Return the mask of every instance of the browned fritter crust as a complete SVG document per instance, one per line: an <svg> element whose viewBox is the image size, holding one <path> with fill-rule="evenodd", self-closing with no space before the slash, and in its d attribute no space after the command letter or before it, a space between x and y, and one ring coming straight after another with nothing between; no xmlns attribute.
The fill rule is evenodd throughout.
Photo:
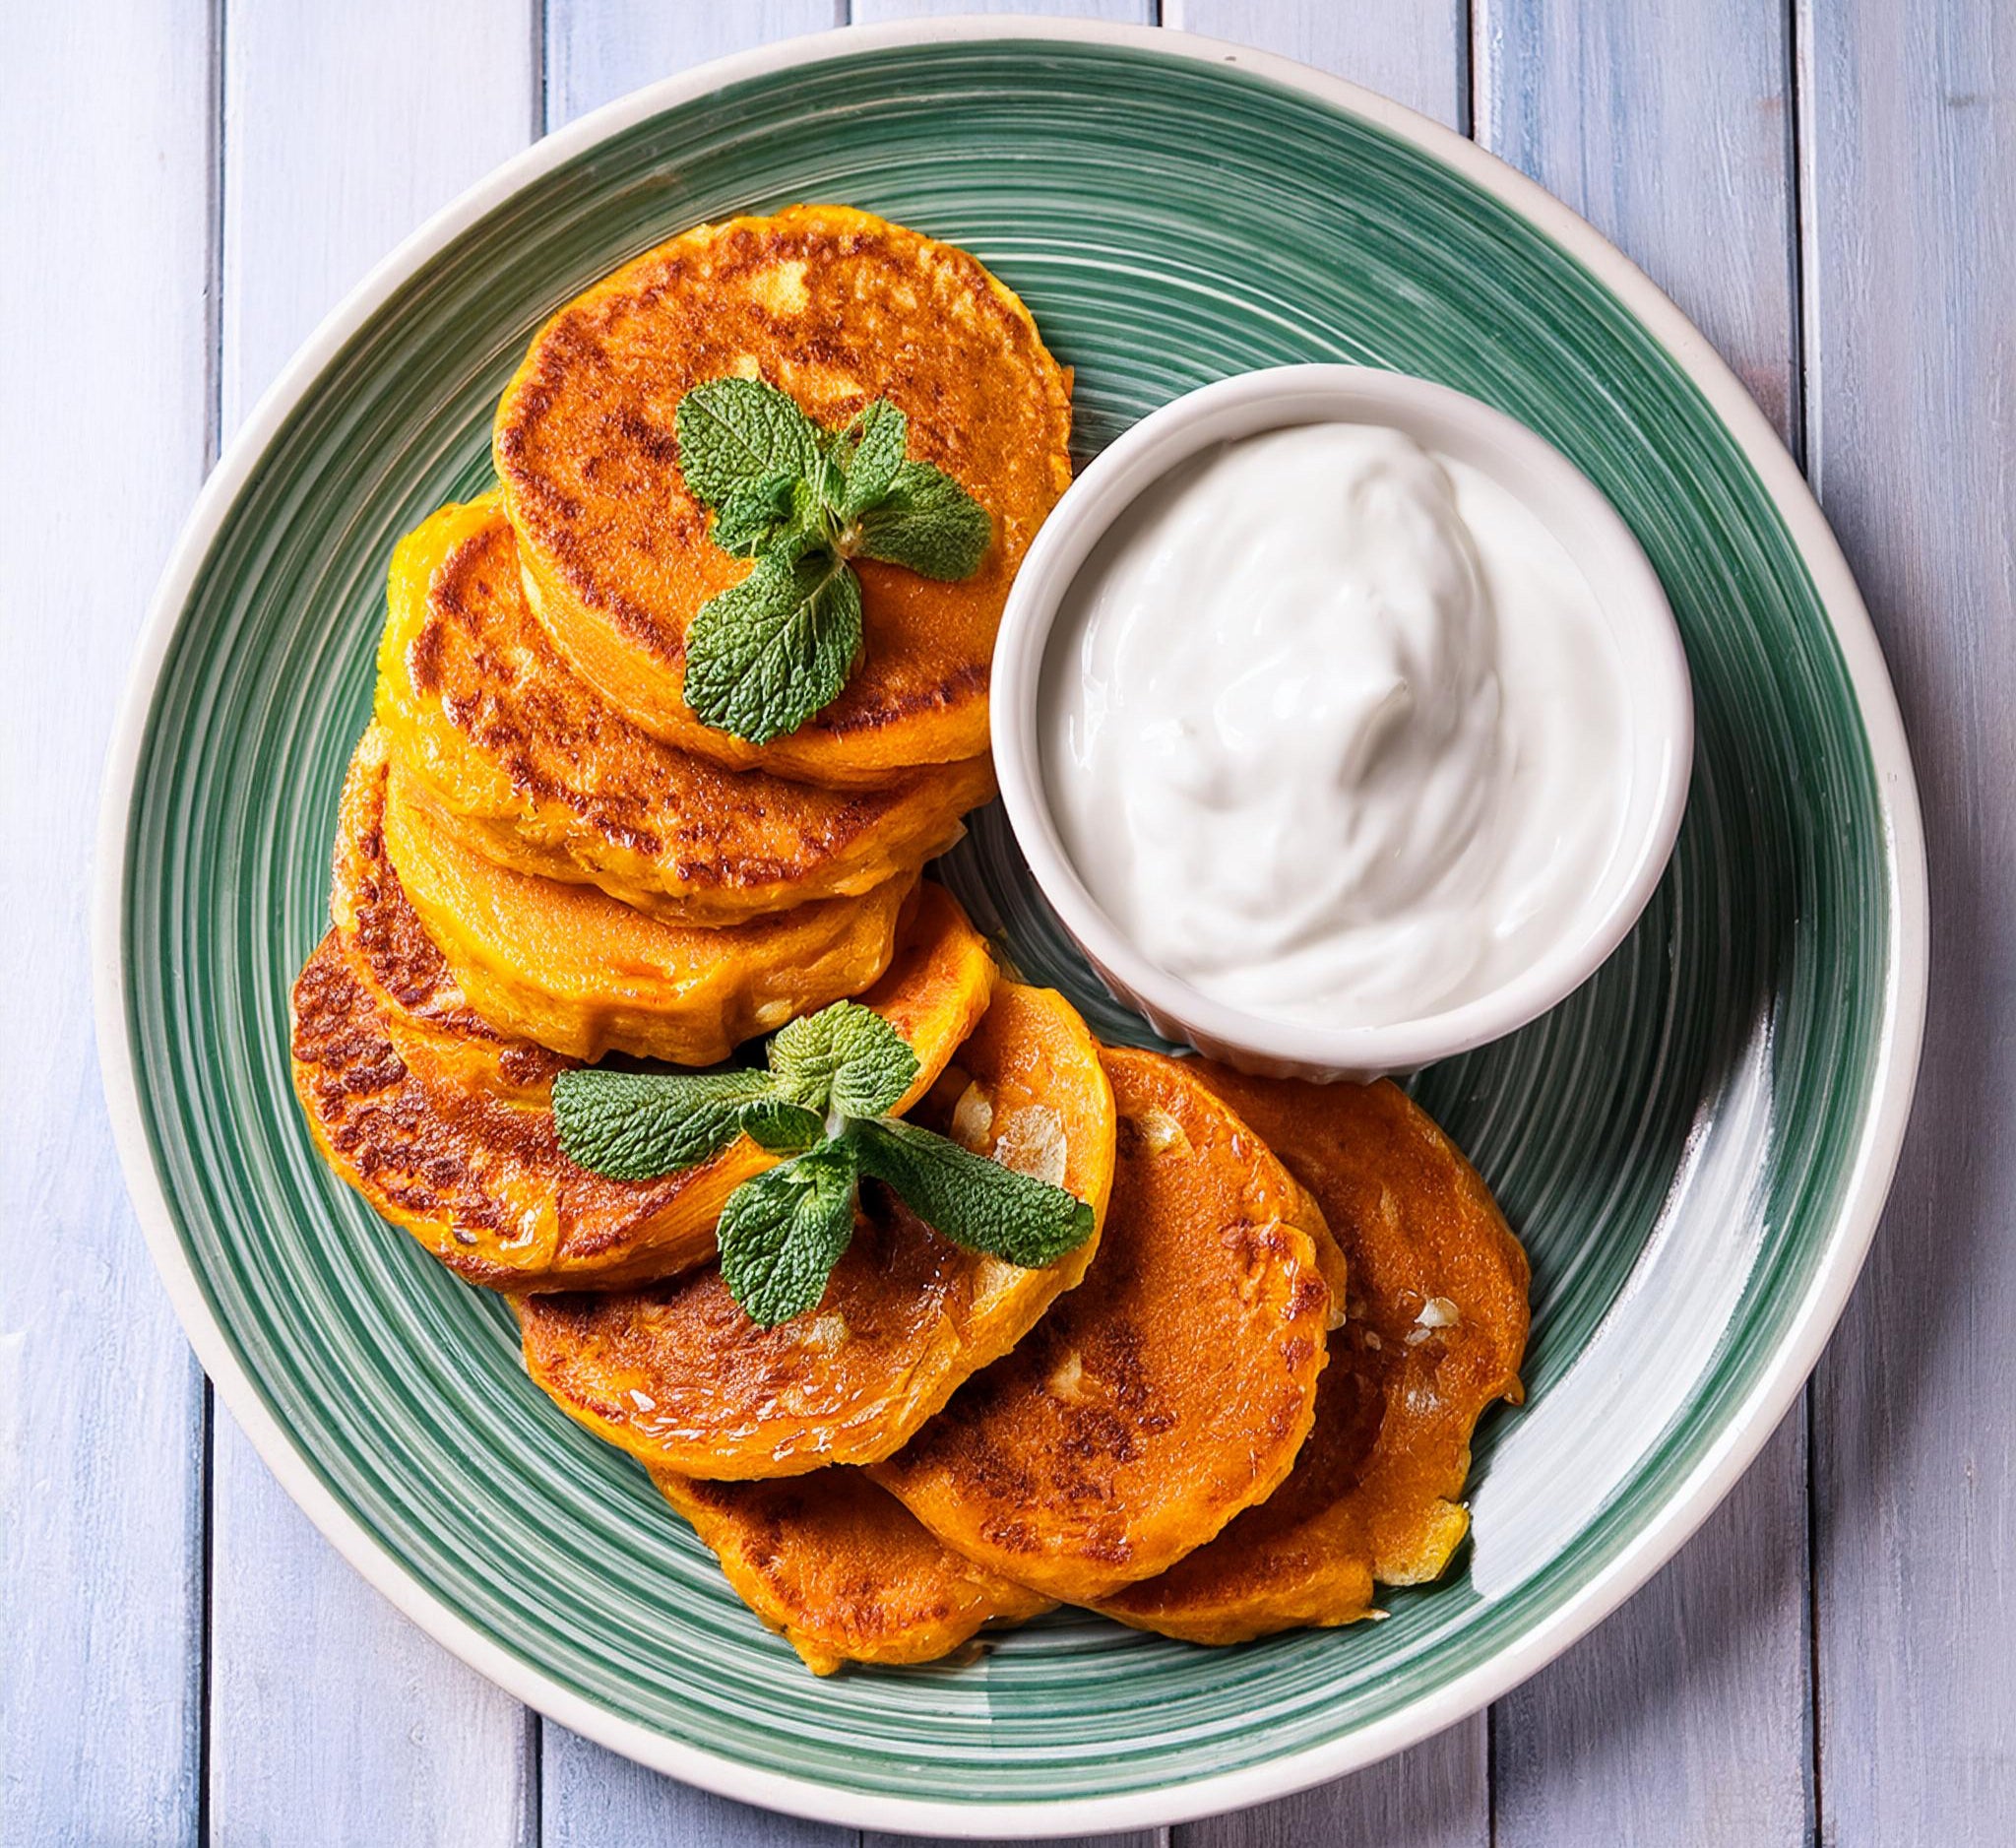
<svg viewBox="0 0 2016 1848"><path fill-rule="evenodd" d="M387 779L385 845L409 899L472 1004L494 1024L573 1057L595 1060L614 1051L694 1067L716 1063L743 1042L867 988L888 968L919 876L915 868L898 872L858 896L827 898L719 925L677 923L637 911L596 887L526 873L501 863L465 841L430 794L395 756Z"/></svg>
<svg viewBox="0 0 2016 1848"><path fill-rule="evenodd" d="M705 1166L653 1182L616 1182L576 1166L561 1151L549 1108L504 1101L425 1063L403 1058L383 1006L334 928L309 959L293 988L292 1067L295 1089L324 1159L383 1217L410 1232L422 1245L471 1283L500 1289L606 1285L662 1275L702 1262L714 1253L714 1222L729 1190L770 1160L743 1142Z"/></svg>
<svg viewBox="0 0 2016 1848"><path fill-rule="evenodd" d="M816 1310L769 1329L757 1325L730 1297L715 1266L652 1289L592 1297L548 1296L520 1306L530 1373L572 1417L654 1467L714 1481L775 1477L887 1456L970 1375L1014 1346L1057 1296L1076 1285L1092 1258L1098 1235L1045 1270L1028 1270L962 1248L920 1222L883 1189L864 1187L855 1230ZM1062 996L1003 983L939 1086L914 1115L932 1128L949 1127L947 1092L982 1086L994 1101L986 1130L969 1135L978 1153L996 1153L1025 1123L1031 1106L1054 1113L1062 1140L1062 1184L1102 1215L1114 1169L1112 1099L1094 1040Z"/></svg>
<svg viewBox="0 0 2016 1848"><path fill-rule="evenodd" d="M438 1074L504 1100L544 1107L555 1075L574 1061L491 1025L473 1008L406 895L385 850L384 833L388 746L381 728L368 729L354 751L340 800L331 884L331 917L356 973L372 989L384 1029L405 1060L432 1065Z"/></svg>
<svg viewBox="0 0 2016 1848"><path fill-rule="evenodd" d="M499 405L492 449L537 614L576 669L659 735L733 765L756 764L834 785L881 783L916 764L952 762L983 753L991 648L1006 595L1029 542L1069 481L1069 385L1021 303L969 254L849 208L810 205L695 228L634 261L564 307L540 332ZM863 561L864 656L843 695L795 733L757 747L700 724L681 699L684 634L698 608L751 568L709 542L708 516L679 476L674 411L690 387L725 375L761 376L789 393L822 426L837 427L877 397L892 401L910 416L910 455L953 475L994 517L995 541L978 574L961 583L937 583L897 567Z"/></svg>
<svg viewBox="0 0 2016 1848"><path fill-rule="evenodd" d="M1086 1277L1008 1357L973 1379L904 1451L870 1472L944 1542L998 1575L1070 1602L1091 1602L1171 1565L1284 1480L1312 1422L1332 1300L1310 1225L1321 1217L1285 1168L1179 1059L1110 1048L1103 1056L1121 1121L1113 1194L1101 1249Z"/></svg>
<svg viewBox="0 0 2016 1848"><path fill-rule="evenodd" d="M852 1468L832 1468L780 1482L708 1483L654 1470L654 1483L717 1555L733 1589L768 1625L782 1633L815 1674L831 1674L845 1661L915 1665L944 1657L987 1625L1019 1623L1048 1608L1051 1601L982 1570L935 1540L897 1501Z"/></svg>
<svg viewBox="0 0 2016 1848"><path fill-rule="evenodd" d="M1256 1078L1200 1062L1198 1073L1248 1121L1319 1202L1349 1263L1349 1316L1319 1389L1316 1423L1290 1476L1272 1497L1162 1576L1127 1588L1098 1607L1123 1622L1198 1642L1228 1643L1293 1626L1342 1625L1369 1614L1375 1583L1410 1584L1439 1576L1468 1527L1461 1496L1476 1419L1492 1400L1520 1398L1518 1371L1529 1325L1527 1259L1480 1177L1430 1118L1393 1084L1321 1086Z"/></svg>
<svg viewBox="0 0 2016 1848"><path fill-rule="evenodd" d="M570 670L531 613L521 581L517 542L495 494L440 510L399 545L391 568L388 623L381 648L377 715L403 764L427 786L440 810L483 854L521 871L597 885L617 899L679 923L724 924L818 898L856 895L943 851L959 837L963 813L991 797L994 779L986 757L915 771L883 790L841 792L724 766L664 742L633 722Z"/></svg>
<svg viewBox="0 0 2016 1848"><path fill-rule="evenodd" d="M335 923L295 982L290 1049L294 1086L323 1156L378 1212L470 1281L499 1290L599 1289L671 1276L713 1258L715 1222L728 1191L775 1161L744 1137L708 1164L658 1180L617 1182L579 1167L561 1151L550 1109L551 1080L571 1062L491 1026L471 1006L410 904L381 841L386 780L385 741L373 731L359 743L342 798L333 886ZM966 1036L976 1010L967 996L977 973L992 980L986 947L948 893L921 887L888 972L860 998L894 1024L918 1053L921 1069L912 1097L921 1096Z"/></svg>

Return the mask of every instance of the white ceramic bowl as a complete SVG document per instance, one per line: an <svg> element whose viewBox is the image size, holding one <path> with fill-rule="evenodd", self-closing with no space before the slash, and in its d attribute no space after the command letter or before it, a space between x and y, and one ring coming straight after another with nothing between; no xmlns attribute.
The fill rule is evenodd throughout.
<svg viewBox="0 0 2016 1848"><path fill-rule="evenodd" d="M1403 374L1346 365L1304 364L1244 373L1195 390L1153 413L1102 453L1063 496L1029 549L1006 606L992 666L991 730L1002 799L1031 871L1062 923L1118 999L1140 1011L1159 1033L1252 1071L1335 1080L1409 1071L1509 1033L1555 1005L1599 968L1642 913L1670 856L1685 802L1692 751L1692 690L1680 639L1660 582L1631 534L1601 491L1549 443L1503 414L1457 391ZM1518 975L1482 995L1431 1015L1390 1025L1319 1027L1257 1016L1206 995L1146 959L1092 897L1065 853L1045 795L1038 714L1042 663L1065 592L1114 519L1154 481L1206 447L1277 427L1327 421L1386 424L1497 479L1539 516L1586 574L1623 664L1628 757L1619 849L1606 868L1605 885L1568 934Z"/></svg>

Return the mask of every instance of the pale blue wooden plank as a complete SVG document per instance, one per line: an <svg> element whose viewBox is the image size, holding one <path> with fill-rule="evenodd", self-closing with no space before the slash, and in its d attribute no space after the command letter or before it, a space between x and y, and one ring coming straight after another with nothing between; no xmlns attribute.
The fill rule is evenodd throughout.
<svg viewBox="0 0 2016 1848"><path fill-rule="evenodd" d="M1173 1848L1470 1848L1489 1843L1487 1734L1480 1715L1406 1752L1343 1780L1240 1813L1172 1829Z"/></svg>
<svg viewBox="0 0 2016 1848"><path fill-rule="evenodd" d="M1619 1839L1642 1843L1792 1844L1809 1830L1810 1700L1804 1422L1796 1412L1701 1535L1615 1618L1494 1710L1495 1840L1504 1846ZM1480 0L1477 18L1477 138L1565 200L1633 257L1702 328L1781 429L1788 430L1796 379L1790 62L1783 9L1773 0L1710 0L1691 8L1616 8L1601 0Z"/></svg>
<svg viewBox="0 0 2016 1848"><path fill-rule="evenodd" d="M1485 1719L1476 1716L1393 1759L1351 1777L1261 1809L1174 1830L1177 1848L1297 1848L1304 1843L1378 1843L1384 1848L1483 1848L1489 1837L1488 1749ZM1455 128L1466 125L1468 113L1466 19L1460 0L1348 0L1347 4L1317 5L1305 0L1165 0L1165 23L1292 56L1356 82Z"/></svg>
<svg viewBox="0 0 2016 1848"><path fill-rule="evenodd" d="M1703 331L1782 432L1790 435L1795 335L1791 55L1781 0L1700 0L1687 7L1616 7L1604 0L1477 0L1476 139L1568 203L1640 264Z"/></svg>
<svg viewBox="0 0 2016 1848"><path fill-rule="evenodd" d="M545 1726L546 1751L541 1848L853 1848L855 1833L754 1809L675 1782L586 1742L549 1722Z"/></svg>
<svg viewBox="0 0 2016 1848"><path fill-rule="evenodd" d="M1077 17L1145 24L1155 23L1155 0L852 0L851 17L855 24L871 24L911 17L942 17L966 14L1001 13L1054 17Z"/></svg>
<svg viewBox="0 0 2016 1848"><path fill-rule="evenodd" d="M847 0L739 0L736 5L667 6L661 0L546 0L546 124L552 128L645 84L716 58L777 40L846 25Z"/></svg>
<svg viewBox="0 0 2016 1848"><path fill-rule="evenodd" d="M219 1412L213 1464L211 1824L216 1841L518 1843L535 1834L533 1726L523 1709L415 1630L346 1566L291 1505L226 1416ZM417 9L388 0L339 8L301 8L283 0L231 0L226 17L221 396L227 432L329 305L429 212L525 144L533 128L536 92L531 22L518 0L461 0Z"/></svg>
<svg viewBox="0 0 2016 1848"><path fill-rule="evenodd" d="M1165 26L1257 46L1347 78L1455 128L1468 127L1468 21L1465 0L1164 0L1161 17Z"/></svg>
<svg viewBox="0 0 2016 1848"><path fill-rule="evenodd" d="M2016 889L2016 9L1962 0L1926 0L1915 7L1860 1L1800 11L1809 469L1874 614L1898 689L1923 799L1933 909L1933 970L1922 1075L1912 1132L1869 1267L1815 1378L1815 1454L1822 1822L1828 1843L2006 1841L2016 1815L2016 1684L2008 1670L2016 1608L2009 1536L2016 1525L2016 1378L2009 1332L2016 1324L2016 1142L2008 1100L2016 1089L2016 927L2008 898Z"/></svg>
<svg viewBox="0 0 2016 1848"><path fill-rule="evenodd" d="M0 1121L0 1208L10 1255L0 1270L0 1841L193 1842L199 1824L202 1384L132 1218L112 1148L94 1057L87 915L101 754L152 583L204 472L209 421L211 41L202 0L134 11L112 0L77 4L11 11L0 84L0 349L9 353L0 478L9 541L0 551L0 675L15 697L0 738L0 837L8 844L9 903L0 909L0 1032L22 1071Z"/></svg>

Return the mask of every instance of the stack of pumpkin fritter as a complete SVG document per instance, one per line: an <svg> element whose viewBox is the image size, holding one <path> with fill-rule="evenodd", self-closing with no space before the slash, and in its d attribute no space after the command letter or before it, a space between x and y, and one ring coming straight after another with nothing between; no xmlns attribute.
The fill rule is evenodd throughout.
<svg viewBox="0 0 2016 1848"><path fill-rule="evenodd" d="M1366 1617L1375 1585L1433 1578L1462 1538L1471 1429L1492 1398L1515 1397L1527 1323L1525 1259L1480 1179L1429 1120L1392 1085L1310 1087L1097 1044L1064 998L1009 979L950 896L918 874L991 790L985 706L992 636L1019 558L1068 479L1069 386L1021 304L969 255L837 207L689 231L602 282L542 328L497 413L497 492L434 514L395 553L374 725L357 747L341 803L329 931L294 988L295 1085L326 1159L375 1206L470 1282L510 1293L533 1377L573 1417L641 1459L754 1610L822 1674L845 1660L922 1662L1060 1600L1204 1643ZM1052 1262L1024 1265L934 1229L901 1191L868 1179L815 1306L763 1325L716 1262L724 1207L790 1157L769 1134L729 1130L670 1172L624 1179L581 1165L554 1113L555 1078L604 1054L701 1068L850 996L910 1049L882 1114L1090 1207L1077 1243ZM686 701L709 607L774 566L720 542L751 503L701 492L677 407L710 381L762 379L865 455L875 414L895 406L911 469L984 508L985 554L959 575L850 549L865 522L833 464L831 529L858 587L859 635L838 695L789 730L723 729ZM806 489L759 479L756 513L784 532Z"/></svg>

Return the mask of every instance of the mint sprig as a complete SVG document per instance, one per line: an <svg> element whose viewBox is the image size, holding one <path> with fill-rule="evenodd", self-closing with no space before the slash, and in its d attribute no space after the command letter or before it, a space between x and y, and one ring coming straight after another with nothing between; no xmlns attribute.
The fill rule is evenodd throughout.
<svg viewBox="0 0 2016 1848"><path fill-rule="evenodd" d="M954 478L932 465L907 459L908 418L896 405L877 399L837 431L822 431L786 393L761 380L727 377L696 385L680 401L675 415L682 476L691 494L714 514L710 538L726 552L758 560L748 578L701 605L685 637L684 701L703 723L757 744L793 733L843 692L861 650L861 599L850 558L869 557L947 582L977 572L993 537L991 516Z"/></svg>
<svg viewBox="0 0 2016 1848"><path fill-rule="evenodd" d="M1029 1269L1050 1265L1092 1234L1094 1211L1066 1190L1009 1169L916 1125L887 1116L911 1089L919 1069L915 1053L891 1024L860 1004L843 1000L789 1025L770 1041L767 1068L670 1075L572 1069L554 1081L554 1115L563 1151L579 1165L624 1180L651 1178L711 1160L744 1133L784 1161L731 1192L717 1225L723 1278L733 1300L761 1326L773 1326L815 1308L851 1237L860 1179L880 1180L922 1221L956 1243Z"/></svg>
<svg viewBox="0 0 2016 1848"><path fill-rule="evenodd" d="M792 556L783 542L761 556L748 577L701 606L687 632L684 699L703 722L758 744L795 729L844 688L860 646L862 633L860 584L844 560L820 547Z"/></svg>

